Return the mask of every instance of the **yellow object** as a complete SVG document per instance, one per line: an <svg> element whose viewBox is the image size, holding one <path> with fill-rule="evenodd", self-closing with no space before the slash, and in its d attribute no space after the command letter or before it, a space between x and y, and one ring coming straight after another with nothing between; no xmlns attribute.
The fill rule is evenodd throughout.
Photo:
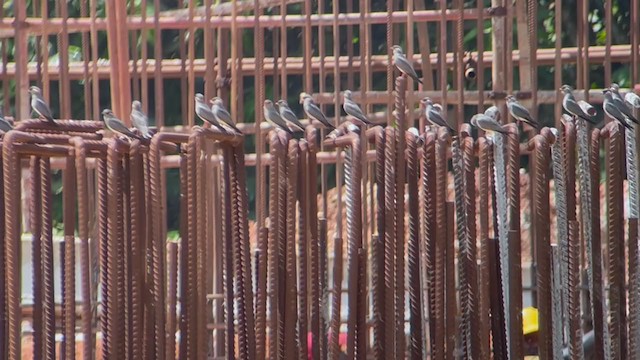
<svg viewBox="0 0 640 360"><path fill-rule="evenodd" d="M522 310L523 320L523 335L531 334L537 332L539 328L538 323L538 310L533 307L527 307Z"/></svg>

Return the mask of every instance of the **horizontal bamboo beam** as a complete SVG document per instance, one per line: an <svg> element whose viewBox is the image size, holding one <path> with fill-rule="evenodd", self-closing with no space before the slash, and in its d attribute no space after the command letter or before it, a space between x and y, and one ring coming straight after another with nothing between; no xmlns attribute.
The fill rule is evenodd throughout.
<svg viewBox="0 0 640 360"><path fill-rule="evenodd" d="M162 73L164 78L178 78L183 76L182 59L163 59L160 64ZM615 63L629 63L631 59L631 45L616 45L611 47L611 61ZM299 75L304 73L304 59L300 57L287 57L286 67L288 75ZM555 58L555 49L537 49L537 65L542 66L553 66ZM214 71L218 71L217 61L213 59L213 63L204 59L196 59L193 64L196 77L204 77L208 67L214 66ZM361 58L355 56L350 64L347 56L340 56L338 60L341 71L360 71ZM385 72L387 68L387 54L371 55L371 68L373 72ZM73 80L80 80L84 78L84 62L80 61L69 62L69 77ZM97 71L99 79L109 79L113 75L110 60L102 59L97 62ZM254 58L242 58L239 73L243 76L254 76L256 64ZM589 62L598 63L604 61L606 50L604 46L589 47ZM563 64L575 63L578 55L577 47L562 48L561 57ZM13 78L16 73L16 66L14 62L7 63L6 76L0 63L0 79ZM267 57L262 64L265 75L272 75L274 71L274 58ZM153 78L157 62L153 59L147 59L146 64L146 73L149 78ZM59 78L60 67L54 63L48 65L50 79L55 80ZM335 63L332 56L324 57L324 66L325 72L332 73ZM37 65L34 61L28 64L28 73L31 80L37 80ZM312 57L311 70L315 75L320 69L320 57ZM493 57L491 50L483 53L486 68L490 68ZM446 57L447 66L454 67L454 53L448 53ZM438 65L438 53L430 54L430 60L433 67ZM413 55L414 66L419 67L422 63L420 54ZM512 53L514 65L518 64L520 60L519 50ZM136 67L139 74L142 67L142 60L137 60ZM133 72L133 61L129 61L129 71ZM185 65L188 69L190 65L189 60L185 60ZM89 62L89 67L91 70L94 62ZM472 53L473 58L477 58L477 53ZM283 65L279 63L279 68Z"/></svg>

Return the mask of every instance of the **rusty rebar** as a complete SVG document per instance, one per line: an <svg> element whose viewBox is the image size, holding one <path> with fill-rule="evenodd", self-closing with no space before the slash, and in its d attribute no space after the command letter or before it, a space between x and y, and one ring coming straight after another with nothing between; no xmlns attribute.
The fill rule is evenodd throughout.
<svg viewBox="0 0 640 360"><path fill-rule="evenodd" d="M594 287L590 297L593 304L592 320L595 338L594 351L595 358L604 358L605 354L605 349L609 347L606 343L608 340L607 311L604 300L604 292L602 268L603 255L601 251L594 251L588 260L589 264L592 269L592 278L595 283L600 285ZM600 217L600 137L601 133L599 129L593 129L591 133L590 146L590 167L592 184L591 191L592 247L599 250L602 249ZM567 177L568 184L572 184L573 192L569 196L573 205L573 217L575 220L575 171L571 171L571 180ZM568 133L568 141L570 138L575 146L575 126L572 133ZM569 157L573 156L572 162L575 164L575 151L571 150L567 156ZM575 169L575 166L569 169ZM586 310L590 310L589 306Z"/></svg>
<svg viewBox="0 0 640 360"><path fill-rule="evenodd" d="M297 330L298 319L296 310L297 306L296 265L295 243L296 233L296 205L298 186L298 176L299 150L297 140L289 140L287 156L287 164L288 170L286 200L286 228L285 257L285 288L284 337L284 359L292 359L298 356L299 338L299 334Z"/></svg>
<svg viewBox="0 0 640 360"><path fill-rule="evenodd" d="M427 290L427 302L428 334L429 353L434 357L437 350L436 347L435 329L436 309L435 304L436 294L435 251L437 223L436 222L436 204L432 199L436 199L436 162L435 153L436 137L434 132L427 130L424 134L424 141L422 165L421 204L422 217L423 249L423 262L425 278L425 286Z"/></svg>
<svg viewBox="0 0 640 360"><path fill-rule="evenodd" d="M479 242L480 246L478 254L480 264L478 270L478 308L477 312L479 328L478 326L478 333L480 344L478 358L485 359L490 356L489 338L491 326L490 317L490 305L489 301L490 295L490 283L492 280L489 263L490 256L489 223L489 195L491 191L489 187L491 174L489 170L489 155L490 143L483 136L478 139L479 164L478 183L478 192L479 234Z"/></svg>
<svg viewBox="0 0 640 360"><path fill-rule="evenodd" d="M312 357L316 359L320 358L322 345L326 343L326 333L325 329L326 323L322 304L324 304L324 295L322 285L324 281L324 272L321 272L321 255L318 222L317 193L317 173L316 144L318 140L318 130L312 127L307 127L306 136L308 150L307 157L307 188L308 230L310 248L308 254L310 258L308 262L310 277L309 290L310 298L309 310L311 331L312 353ZM306 332L301 335L301 345L303 348L307 338ZM307 351L305 346L304 351Z"/></svg>
<svg viewBox="0 0 640 360"><path fill-rule="evenodd" d="M340 348L339 341L340 326L341 320L340 314L342 290L343 266L343 246L341 237L336 237L334 240L334 266L333 273L334 277L333 282L333 289L332 310L330 322L328 349L328 358L331 360L335 360L339 359Z"/></svg>
<svg viewBox="0 0 640 360"><path fill-rule="evenodd" d="M14 150L15 137L19 137L18 132L11 131L3 136L3 154L5 209L5 238L4 242L5 252L6 305L8 329L7 335L8 341L8 359L21 359L20 325L21 327L20 292L19 286L20 282L19 250L20 244L20 223L21 219L20 212L20 159Z"/></svg>
<svg viewBox="0 0 640 360"><path fill-rule="evenodd" d="M460 297L461 317L458 330L462 348L455 350L463 355L463 357L470 357L470 343L471 331L469 322L470 308L469 298L470 296L469 282L467 270L469 251L466 224L465 193L465 176L463 168L464 167L461 150L460 137L453 138L451 146L452 154L452 171L454 179L455 221L456 233L460 251L458 265L458 271L460 291ZM452 331L447 328L447 332Z"/></svg>
<svg viewBox="0 0 640 360"><path fill-rule="evenodd" d="M569 290L568 293L568 312L567 316L569 320L568 338L567 341L569 348L570 358L574 360L584 359L582 343L582 338L580 298L580 247L579 224L576 220L569 220L568 225L568 271L567 273Z"/></svg>
<svg viewBox="0 0 640 360"><path fill-rule="evenodd" d="M638 284L640 273L640 254L638 246L638 219L634 218L628 218L628 253L629 259L628 263L629 283L629 311L628 319L629 329L629 350L628 357L632 359L637 358L640 354L640 343L637 341L640 336L640 296Z"/></svg>
<svg viewBox="0 0 640 360"><path fill-rule="evenodd" d="M268 288L267 293L269 297L269 342L268 346L269 350L268 358L275 359L279 359L278 352L278 302L279 298L278 281L278 256L277 245L279 230L279 211L278 211L280 195L280 182L281 174L280 170L284 149L280 139L277 134L277 130L270 133L270 151L273 157L270 167L269 186L269 223L268 260Z"/></svg>
<svg viewBox="0 0 640 360"><path fill-rule="evenodd" d="M385 128L386 147L385 145L385 199L384 203L385 207L385 256L384 277L385 287L384 292L385 296L384 303L384 318L383 322L387 325L385 329L385 359L394 358L396 354L395 346L397 345L396 340L397 324L395 320L395 278L394 274L395 270L395 249L396 245L395 216L396 206L395 208L396 194L394 185L396 166L396 142L395 129L389 127Z"/></svg>
<svg viewBox="0 0 640 360"><path fill-rule="evenodd" d="M66 160L66 168L63 174L63 216L65 240L64 243L65 253L64 270L64 295L63 304L66 315L64 318L64 328L65 350L66 359L75 359L75 291L75 230L76 208L76 179L75 156L75 149L71 148L69 151L69 155Z"/></svg>
<svg viewBox="0 0 640 360"><path fill-rule="evenodd" d="M376 156L375 173L376 195L376 216L377 234L372 237L371 255L372 259L371 270L372 283L373 287L372 304L373 330L373 353L376 360L384 359L386 345L385 341L385 333L386 327L384 315L385 287L384 277L385 261L385 244L384 240L385 226L385 133L381 128L377 128L375 139Z"/></svg>
<svg viewBox="0 0 640 360"><path fill-rule="evenodd" d="M256 268L255 270L257 274L256 278L257 282L256 291L256 357L259 359L265 358L265 342L266 320L267 279L267 251L268 231L268 227L264 227L259 230L258 239L258 247L256 251Z"/></svg>
<svg viewBox="0 0 640 360"><path fill-rule="evenodd" d="M455 271L455 248L454 244L455 240L455 203L447 200L446 205L446 220L445 224L447 230L445 239L445 268L444 293L445 299L451 299L456 298ZM457 352L456 346L459 338L457 332L457 302L445 300L445 310L446 358L453 358Z"/></svg>
<svg viewBox="0 0 640 360"><path fill-rule="evenodd" d="M235 341L234 306L233 269L234 261L232 247L232 240L231 198L232 188L230 174L231 151L228 147L224 147L223 152L225 160L224 163L223 178L224 188L223 205L224 209L223 214L223 255L223 285L225 296L224 309L224 313L226 324L226 356L231 357L235 357Z"/></svg>
<svg viewBox="0 0 640 360"><path fill-rule="evenodd" d="M405 229L405 173L406 169L405 148L406 110L405 100L407 84L407 80L405 75L400 75L395 82L395 117L397 128L396 135L396 141L395 188L396 194L395 239L396 243L395 248L395 287L395 325L397 329L396 336L396 358L406 358L406 335L404 330L405 318L405 300L405 242L406 238Z"/></svg>
<svg viewBox="0 0 640 360"><path fill-rule="evenodd" d="M551 306L552 322L551 326L552 348L553 350L552 355L554 359L558 359L562 358L562 353L564 345L563 328L563 308L562 293L564 281L562 277L561 268L564 256L560 252L560 247L556 244L551 244L551 266L552 270L551 279Z"/></svg>
<svg viewBox="0 0 640 360"><path fill-rule="evenodd" d="M175 333L176 323L176 301L177 297L178 269L179 260L178 259L178 252L179 250L178 243L173 241L166 244L167 256L167 305L168 309L167 316L167 328L169 333ZM176 358L175 339L175 335L173 338L169 338L167 342L167 348L166 353L171 355L171 358Z"/></svg>
<svg viewBox="0 0 640 360"><path fill-rule="evenodd" d="M108 172L106 159L100 159L98 163L98 214L99 224L100 252L99 256L100 260L100 277L102 300L102 313L100 326L103 333L103 355L105 359L109 359L112 352L112 334L106 330L111 327L110 323L111 317L112 298L110 294L109 283L112 271L109 262L108 211L108 189L107 182ZM43 188L44 186L44 178L43 180Z"/></svg>
<svg viewBox="0 0 640 360"><path fill-rule="evenodd" d="M7 329L6 289L5 266L0 265L0 347L0 354L5 357L7 353L8 338ZM5 205L4 186L0 186L0 214L1 218L5 219ZM0 248L0 261L3 265L6 263L6 256L5 247L3 244ZM0 151L0 178L4 179L3 151ZM5 236L5 222L0 220L0 235L4 240ZM45 341L48 346L49 343L49 338L55 335L51 332L45 332ZM43 306L43 316L45 312L44 310L45 306ZM5 90L8 91L8 87L5 86ZM2 144L0 141L0 148L2 148ZM47 275L45 272L44 276L46 279ZM46 288L44 298L46 299ZM43 287L47 284L43 282ZM49 330L46 326L44 330ZM43 244L43 253L45 247ZM43 322L47 325L43 318ZM51 357L47 357L47 359L51 359ZM7 42L3 42L4 45Z"/></svg>
<svg viewBox="0 0 640 360"><path fill-rule="evenodd" d="M417 138L414 134L407 132L407 172L409 216L408 262L409 291L410 301L410 340L409 359L420 359L424 358L423 349L422 318L422 301L420 281L420 243L419 241L420 231L419 204L418 189L419 161L417 157Z"/></svg>
<svg viewBox="0 0 640 360"><path fill-rule="evenodd" d="M285 264L286 258L286 242L287 238L286 225L287 225L286 202L288 170L286 158L288 147L289 137L285 137L283 141L283 159L278 164L278 171L280 172L282 180L278 182L279 190L278 194L279 196L277 206L279 224L276 244L277 262L277 267L276 280L278 284L278 302L276 303L279 313L277 325L278 337L277 349L279 358L284 358L284 345L286 340L284 336L285 324L286 326L284 315L286 311L286 268Z"/></svg>
<svg viewBox="0 0 640 360"><path fill-rule="evenodd" d="M446 358L445 340L446 338L445 309L446 304L445 299L446 277L445 279L446 265L446 261L445 257L446 253L447 233L447 207L446 209L447 196L446 192L447 186L447 159L446 154L448 138L446 132L439 132L435 147L435 165L436 169L435 191L436 207L435 211L436 223L434 272L435 270L435 318L432 320L435 321L435 342L433 355L436 360Z"/></svg>
<svg viewBox="0 0 640 360"><path fill-rule="evenodd" d="M130 240L130 272L131 328L131 339L132 343L131 352L131 357L134 359L142 356L142 328L143 310L142 291L143 287L142 266L144 259L142 249L143 242L142 235L144 209L141 201L141 196L144 192L143 186L144 182L143 159L140 149L140 142L136 141L131 144L129 158L131 182L130 183ZM78 190L80 194L80 181L86 176L83 171L83 175L78 175Z"/></svg>
<svg viewBox="0 0 640 360"><path fill-rule="evenodd" d="M41 240L42 232L41 223L42 219L41 192L40 157L35 156L30 158L30 170L31 188L29 210L29 216L32 235L33 292L34 309L33 318L33 355L34 359L39 359L43 358L42 353L43 350L42 315L42 244Z"/></svg>
<svg viewBox="0 0 640 360"><path fill-rule="evenodd" d="M536 277L537 305L539 313L539 353L542 358L552 358L551 308L551 272L549 200L548 171L549 167L549 145L546 138L542 135L536 135L532 140L534 148L534 164L535 170L532 184L534 192L533 207L533 222L535 230L535 237L534 242L536 258Z"/></svg>
<svg viewBox="0 0 640 360"><path fill-rule="evenodd" d="M319 308L320 312L319 335L320 358L324 359L328 357L328 328L330 324L329 303L328 274L328 240L327 219L323 217L318 220L318 244L319 260L318 258L319 268L318 272L319 276L319 293L320 299Z"/></svg>
<svg viewBox="0 0 640 360"><path fill-rule="evenodd" d="M623 182L620 170L622 166L623 144L621 129L617 123L612 123L613 126L609 126L609 138L606 145L606 174L607 178L606 185L606 202L608 214L607 227L608 271L610 321L609 323L611 343L611 359L620 359L624 357L625 325L624 315L626 306L621 306L624 300L625 280L624 264L625 264L623 234L623 205L622 188Z"/></svg>
<svg viewBox="0 0 640 360"><path fill-rule="evenodd" d="M310 192L310 184L307 178L301 175L297 177L298 199L298 204L297 211L299 215L297 229L298 238L297 249L297 257L299 262L298 269L298 312L297 316L298 320L298 337L299 341L298 352L298 357L302 359L307 357L308 309L308 281L309 277L308 268L308 248L310 247L309 234L309 219L310 215L308 200L311 197ZM307 162L308 152L307 142L301 140L298 145L299 147L299 155L298 172L301 174L308 174ZM311 278L313 282L317 282L317 277Z"/></svg>

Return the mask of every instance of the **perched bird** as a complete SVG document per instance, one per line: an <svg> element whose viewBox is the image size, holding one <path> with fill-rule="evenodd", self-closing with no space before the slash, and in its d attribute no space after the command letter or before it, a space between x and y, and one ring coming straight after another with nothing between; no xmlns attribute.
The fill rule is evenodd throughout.
<svg viewBox="0 0 640 360"><path fill-rule="evenodd" d="M316 121L322 124L325 128L332 129L336 129L327 119L320 109L313 101L310 95L304 92L300 94L300 101L303 105L303 109L308 118L312 121Z"/></svg>
<svg viewBox="0 0 640 360"><path fill-rule="evenodd" d="M3 114L1 108L0 111L0 131L5 132L5 133L13 129L13 127L5 118Z"/></svg>
<svg viewBox="0 0 640 360"><path fill-rule="evenodd" d="M637 118L634 116L632 111L627 106L624 99L621 95L619 91L619 84L613 83L610 88L612 95L613 104L630 120L637 124L640 124Z"/></svg>
<svg viewBox="0 0 640 360"><path fill-rule="evenodd" d="M486 115L492 118L499 123L500 123L501 119L501 115L500 111L497 106L491 106L485 110L484 115Z"/></svg>
<svg viewBox="0 0 640 360"><path fill-rule="evenodd" d="M285 131L291 135L294 133L288 127L286 122L280 115L277 110L276 110L272 101L267 99L264 103L263 107L265 119L275 127L279 128Z"/></svg>
<svg viewBox="0 0 640 360"><path fill-rule="evenodd" d="M415 70L412 65L405 56L401 47L397 45L395 45L391 48L393 52L393 64L397 67L399 71L405 74L421 84L423 83L421 79L418 76Z"/></svg>
<svg viewBox="0 0 640 360"><path fill-rule="evenodd" d="M204 97L201 93L195 93L195 112L198 117L224 131L224 128L220 124L209 107L205 104Z"/></svg>
<svg viewBox="0 0 640 360"><path fill-rule="evenodd" d="M525 122L537 129L539 128L539 124L533 119L529 112L525 107L518 103L516 99L513 95L506 96L507 105L510 115L519 121Z"/></svg>
<svg viewBox="0 0 640 360"><path fill-rule="evenodd" d="M445 127L454 133L458 132L451 126L446 119L441 111L441 106L439 111L430 98L426 97L421 100L421 102L425 108L425 114L428 121L435 125Z"/></svg>
<svg viewBox="0 0 640 360"><path fill-rule="evenodd" d="M220 97L215 97L210 100L212 105L211 107L211 111L216 119L217 119L219 123L228 125L231 128L240 134L242 133L236 126L230 114L226 109L222 100Z"/></svg>
<svg viewBox="0 0 640 360"><path fill-rule="evenodd" d="M640 96L639 96L633 92L630 91L625 94L625 102L630 106L637 109L640 108Z"/></svg>
<svg viewBox="0 0 640 360"><path fill-rule="evenodd" d="M131 121L134 126L144 138L148 139L152 137L149 131L148 124L148 118L146 114L142 110L140 101L136 100L132 102L132 110L130 116Z"/></svg>
<svg viewBox="0 0 640 360"><path fill-rule="evenodd" d="M505 134L509 131L503 128L501 124L492 117L482 113L474 115L471 119L471 124L474 126L487 132L497 132Z"/></svg>
<svg viewBox="0 0 640 360"><path fill-rule="evenodd" d="M349 90L345 90L343 94L343 108L346 114L356 119L365 124L370 125L375 125L370 121L369 121L357 103L352 100L352 92Z"/></svg>
<svg viewBox="0 0 640 360"><path fill-rule="evenodd" d="M142 137L134 133L128 128L124 124L120 119L118 119L110 109L103 109L102 113L105 124L109 130L122 134L129 137L138 139L142 141Z"/></svg>
<svg viewBox="0 0 640 360"><path fill-rule="evenodd" d="M613 119L618 121L628 129L632 129L631 125L627 121L628 117L621 111L620 111L619 107L615 105L613 98L613 92L609 89L605 89L603 92L605 98L603 104L603 108L606 114Z"/></svg>
<svg viewBox="0 0 640 360"><path fill-rule="evenodd" d="M581 118L591 123L595 123L596 121L594 116L586 112L580 104L576 100L573 94L573 89L568 85L564 85L558 90L563 91L564 95L562 104L565 111L573 116Z"/></svg>
<svg viewBox="0 0 640 360"><path fill-rule="evenodd" d="M302 131L306 130L305 129L304 125L302 125L295 114L290 108L285 100L278 100L277 103L280 116L286 121L291 123Z"/></svg>
<svg viewBox="0 0 640 360"><path fill-rule="evenodd" d="M52 116L52 113L49 106L43 98L42 93L40 88L36 86L32 86L29 88L29 92L31 95L31 106L34 111L42 118L46 119L51 123L55 125L56 124Z"/></svg>

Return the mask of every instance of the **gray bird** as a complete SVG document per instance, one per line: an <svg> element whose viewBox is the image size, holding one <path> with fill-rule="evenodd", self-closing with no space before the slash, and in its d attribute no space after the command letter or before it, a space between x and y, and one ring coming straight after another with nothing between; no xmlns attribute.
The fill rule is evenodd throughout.
<svg viewBox="0 0 640 360"><path fill-rule="evenodd" d="M5 133L13 129L13 127L5 118L3 114L1 108L0 111L0 131L4 132Z"/></svg>
<svg viewBox="0 0 640 360"><path fill-rule="evenodd" d="M209 107L205 104L204 97L201 93L195 93L195 111L196 115L202 119L202 120L211 124L223 131L225 131L218 121Z"/></svg>
<svg viewBox="0 0 640 360"><path fill-rule="evenodd" d="M142 110L141 102L135 99L132 103L132 110L130 116L131 121L134 126L144 138L149 139L153 136L149 133L148 123L148 118L146 114Z"/></svg>
<svg viewBox="0 0 640 360"><path fill-rule="evenodd" d="M421 84L423 83L421 79L418 76L415 70L404 54L402 49L399 45L395 45L391 48L393 52L393 62L396 67L401 72L405 74Z"/></svg>
<svg viewBox="0 0 640 360"><path fill-rule="evenodd" d="M300 101L303 105L303 109L308 118L312 121L316 121L322 124L326 128L327 128L332 130L336 128L330 123L317 105L313 103L312 97L308 94L304 92L300 94Z"/></svg>
<svg viewBox="0 0 640 360"><path fill-rule="evenodd" d="M502 125L492 117L482 113L480 113L473 116L470 121L472 125L487 132L497 132L505 134L509 132L501 126Z"/></svg>
<svg viewBox="0 0 640 360"><path fill-rule="evenodd" d="M274 127L279 128L285 131L291 135L294 133L288 127L286 122L280 115L278 111L275 107L272 101L267 99L264 102L263 108L264 112L264 116L266 120L274 126Z"/></svg>
<svg viewBox="0 0 640 360"><path fill-rule="evenodd" d="M426 97L421 100L421 102L425 108L425 114L428 121L435 125L445 127L454 133L458 132L451 126L446 119L441 111L441 106L439 111L435 105L434 105L431 99Z"/></svg>
<svg viewBox="0 0 640 360"><path fill-rule="evenodd" d="M230 114L224 106L224 103L220 97L215 97L210 100L212 105L211 110L213 114L219 123L228 125L232 129L242 135L242 133L236 126Z"/></svg>
<svg viewBox="0 0 640 360"><path fill-rule="evenodd" d="M484 115L486 115L492 118L497 122L500 123L501 121L501 115L500 111L497 106L491 106L485 110Z"/></svg>
<svg viewBox="0 0 640 360"><path fill-rule="evenodd" d="M639 96L633 92L630 91L625 94L625 102L630 106L637 109L640 108L640 96Z"/></svg>
<svg viewBox="0 0 640 360"><path fill-rule="evenodd" d="M627 106L624 99L621 95L619 91L619 84L613 83L610 88L612 95L613 104L630 120L637 124L640 124L637 118L634 116L632 111Z"/></svg>
<svg viewBox="0 0 640 360"><path fill-rule="evenodd" d="M357 103L352 100L352 92L349 90L345 90L343 94L343 108L346 114L356 119L365 124L370 125L375 125L370 121L369 121Z"/></svg>
<svg viewBox="0 0 640 360"><path fill-rule="evenodd" d="M105 124L109 130L122 134L128 137L137 139L142 140L142 137L134 133L128 128L124 124L120 119L118 119L110 109L103 109L102 113Z"/></svg>
<svg viewBox="0 0 640 360"><path fill-rule="evenodd" d="M527 123L537 129L539 129L539 125L532 117L529 112L525 107L518 103L516 99L513 95L506 96L507 105L510 115L519 121Z"/></svg>
<svg viewBox="0 0 640 360"><path fill-rule="evenodd" d="M573 116L581 118L593 124L597 123L596 122L595 117L586 112L580 105L576 100L573 94L573 89L568 85L564 85L558 90L563 91L564 95L562 104L565 111Z"/></svg>
<svg viewBox="0 0 640 360"><path fill-rule="evenodd" d="M280 116L285 120L293 124L294 126L302 131L305 131L305 127L300 122L294 112L291 110L286 101L281 99L277 101L278 108Z"/></svg>
<svg viewBox="0 0 640 360"><path fill-rule="evenodd" d="M620 111L619 107L615 105L613 98L614 97L612 91L609 89L605 89L603 92L605 98L603 104L603 108L605 112L609 117L618 121L628 129L632 129L631 125L627 121L628 117L621 111Z"/></svg>
<svg viewBox="0 0 640 360"><path fill-rule="evenodd" d="M49 106L43 98L42 93L40 88L36 86L32 86L29 88L29 92L31 95L31 107L40 117L45 119L52 124L56 124L53 118L52 113Z"/></svg>

